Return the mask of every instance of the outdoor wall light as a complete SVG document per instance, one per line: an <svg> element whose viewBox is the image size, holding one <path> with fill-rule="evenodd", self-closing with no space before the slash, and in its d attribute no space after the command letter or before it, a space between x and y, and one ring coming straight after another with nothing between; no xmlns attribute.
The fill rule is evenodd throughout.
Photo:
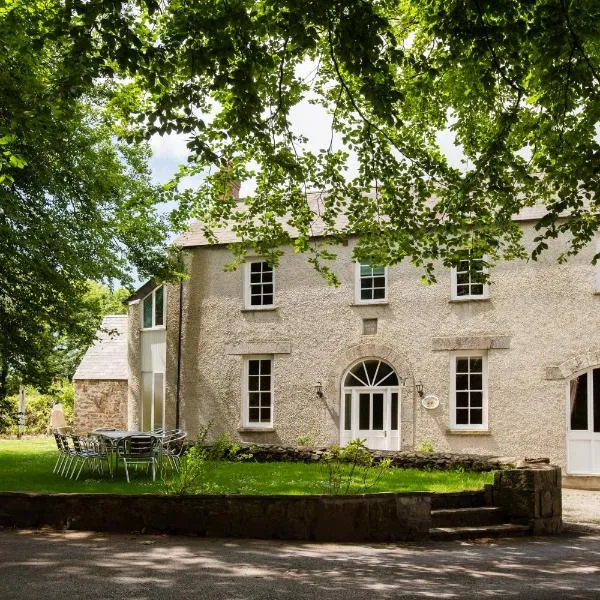
<svg viewBox="0 0 600 600"><path fill-rule="evenodd" d="M415 389L418 394L420 398L423 398L424 393L423 390L423 385L422 381L417 382L419 383L415 383Z"/></svg>
<svg viewBox="0 0 600 600"><path fill-rule="evenodd" d="M316 395L318 398L322 398L324 396L322 386L322 384L319 380L314 387L314 388Z"/></svg>

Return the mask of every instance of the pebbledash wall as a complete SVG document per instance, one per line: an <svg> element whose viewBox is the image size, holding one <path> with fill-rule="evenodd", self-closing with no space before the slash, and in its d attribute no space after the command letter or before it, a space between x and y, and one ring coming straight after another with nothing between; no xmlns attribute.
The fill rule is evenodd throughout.
<svg viewBox="0 0 600 600"><path fill-rule="evenodd" d="M224 245L185 248L191 277L181 286L167 286L166 352L166 427L175 426L180 291L183 307L181 335L180 424L191 436L210 421L214 435L224 430L247 442L293 444L301 434L309 434L317 446L338 442L342 377L358 359L377 358L387 361L406 382L401 391L401 449L413 449L426 439L436 450L514 456L547 456L555 465L566 466L567 379L587 368L600 365L600 296L596 295L596 272L591 260L595 249L588 248L562 266L555 260L562 247L558 241L537 261L505 261L491 268L489 300L451 301L450 270L440 267L436 272L438 283L428 286L420 282L420 273L407 262L388 269L388 304L359 306L355 302L355 267L351 259L353 241L339 248L334 267L342 282L338 288L328 286L301 256L287 250L275 274L275 310L249 310L244 308L244 273L223 271L232 256ZM486 350L488 362L488 430L456 432L450 428L450 354L456 350ZM242 428L243 357L268 354L273 357L274 405L273 428L265 432ZM140 301L129 306L129 425L137 425L140 406ZM441 404L434 410L423 409L413 383L422 381L424 393L438 396ZM377 335L362 335L364 318L377 318ZM526 246L533 247L534 221L522 223ZM314 385L323 381L323 398L316 397Z"/></svg>

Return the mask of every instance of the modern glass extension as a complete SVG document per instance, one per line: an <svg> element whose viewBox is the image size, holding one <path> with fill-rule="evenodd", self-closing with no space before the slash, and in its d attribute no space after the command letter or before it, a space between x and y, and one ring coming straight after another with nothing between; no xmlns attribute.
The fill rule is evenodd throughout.
<svg viewBox="0 0 600 600"><path fill-rule="evenodd" d="M340 439L342 446L357 438L365 438L368 448L396 450L400 449L400 393L398 376L392 367L383 361L376 359L368 359L359 362L349 369L342 383L340 431Z"/></svg>

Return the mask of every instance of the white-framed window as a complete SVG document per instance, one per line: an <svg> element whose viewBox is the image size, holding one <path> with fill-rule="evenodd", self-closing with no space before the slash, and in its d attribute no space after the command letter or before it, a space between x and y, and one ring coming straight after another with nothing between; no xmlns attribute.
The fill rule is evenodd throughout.
<svg viewBox="0 0 600 600"><path fill-rule="evenodd" d="M258 260L246 262L245 289L245 302L246 308L255 308L270 307L274 306L275 297L274 296L275 274L274 269L266 261Z"/></svg>
<svg viewBox="0 0 600 600"><path fill-rule="evenodd" d="M273 357L269 355L258 355L256 356L248 356L244 360L243 405L243 425L247 427L272 427L274 402L273 393Z"/></svg>
<svg viewBox="0 0 600 600"><path fill-rule="evenodd" d="M487 353L483 351L458 351L451 354L450 409L450 424L452 429L488 429L488 376Z"/></svg>
<svg viewBox="0 0 600 600"><path fill-rule="evenodd" d="M388 280L388 271L387 267L378 267L372 266L367 262L362 261L356 263L355 286L355 299L356 303L364 304L373 303L382 303L387 302L388 298L387 288Z"/></svg>
<svg viewBox="0 0 600 600"><path fill-rule="evenodd" d="M164 327L165 321L166 297L165 299L166 292L164 286L160 286L155 289L143 299L142 306L143 313L142 316L142 329L148 329Z"/></svg>
<svg viewBox="0 0 600 600"><path fill-rule="evenodd" d="M483 257L476 257L469 254L456 265L458 266L451 269L451 296L453 300L485 299L489 297L489 286L486 280L488 270Z"/></svg>

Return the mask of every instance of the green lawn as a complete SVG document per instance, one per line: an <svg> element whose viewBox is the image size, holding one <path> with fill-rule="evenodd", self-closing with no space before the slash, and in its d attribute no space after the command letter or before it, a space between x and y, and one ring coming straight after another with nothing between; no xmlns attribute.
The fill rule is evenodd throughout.
<svg viewBox="0 0 600 600"><path fill-rule="evenodd" d="M166 491L163 481L152 482L151 477L142 472L135 474L130 485L126 481L122 466L118 478L111 479L108 475L103 476L83 470L79 481L65 479L52 473L57 454L53 440L46 438L24 440L0 440L0 491L111 493L135 494L140 493L160 493ZM322 481L328 476L326 470L320 465L295 463L240 463L218 462L210 465L211 492L215 493L232 494L316 494L327 493ZM412 469L390 469L381 481L368 490L372 492L393 491L431 491L440 492L479 489L493 480L490 473L423 471Z"/></svg>

